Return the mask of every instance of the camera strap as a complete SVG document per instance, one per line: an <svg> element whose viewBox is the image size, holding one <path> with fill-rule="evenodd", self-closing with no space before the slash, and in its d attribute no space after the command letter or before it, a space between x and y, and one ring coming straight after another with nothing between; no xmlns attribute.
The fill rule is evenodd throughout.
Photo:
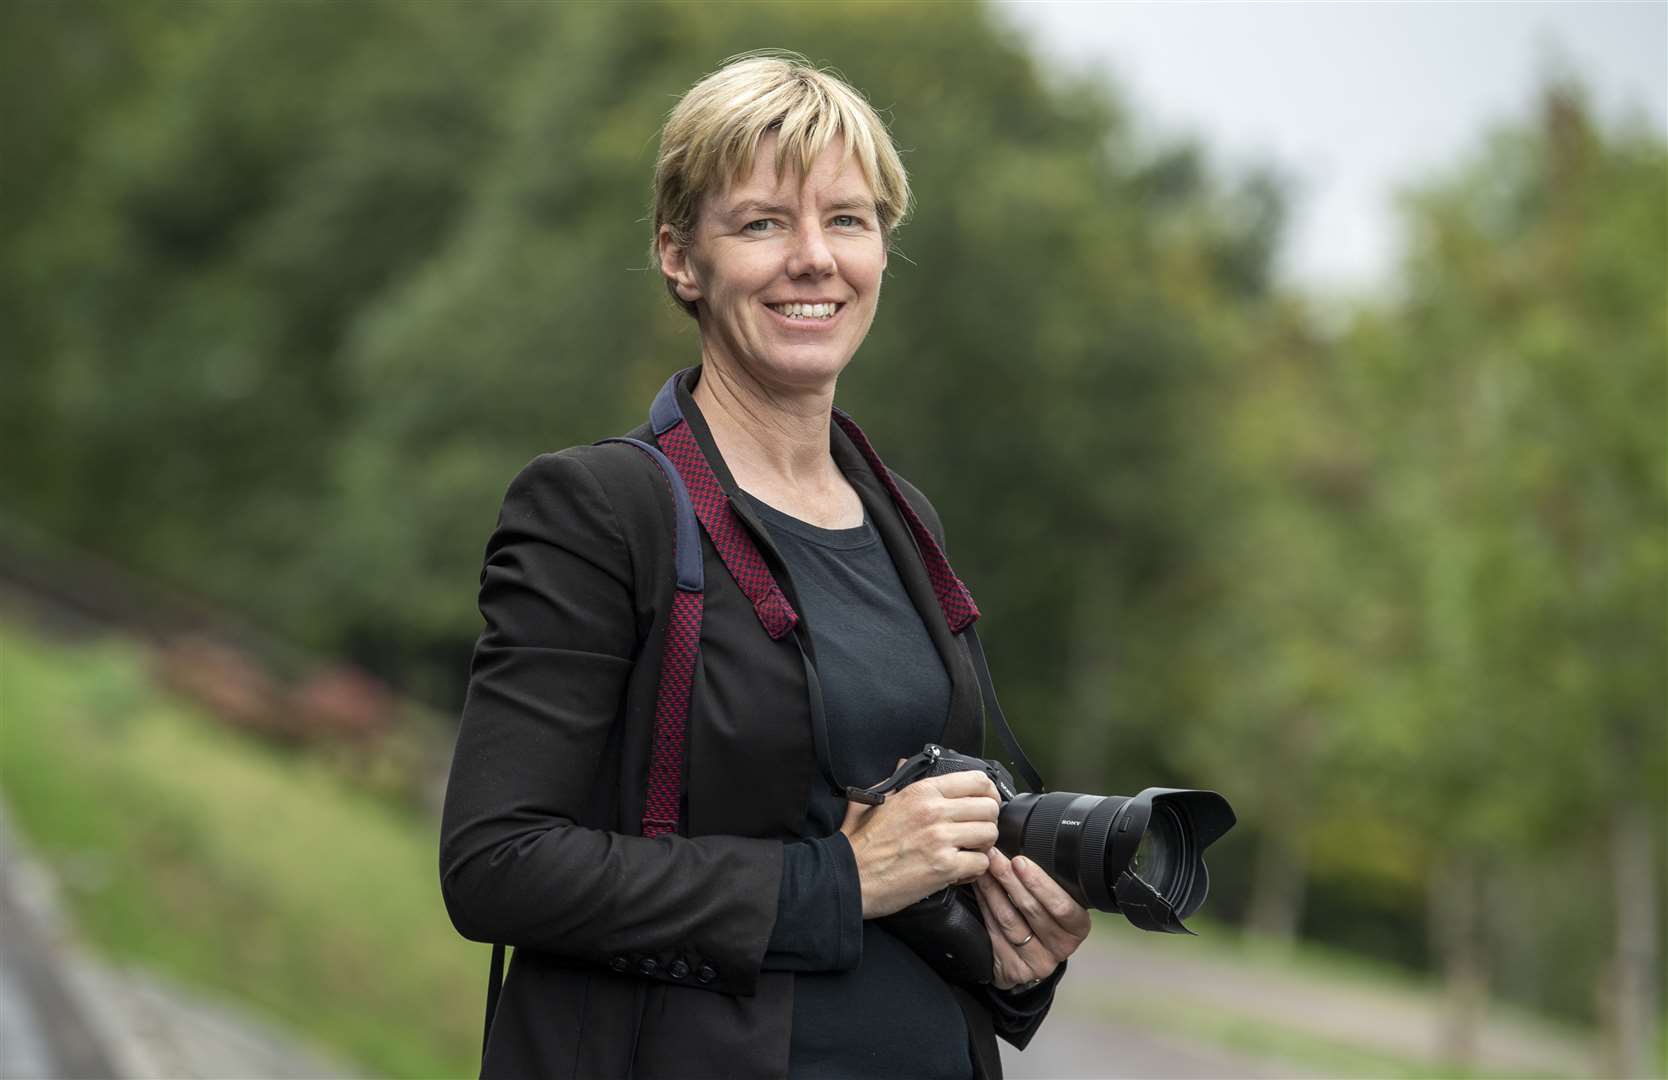
<svg viewBox="0 0 1668 1080"><path fill-rule="evenodd" d="M981 643L973 626L968 625L965 635L984 701L987 721L994 724L1014 764L1035 793L1045 792L1045 785L1041 776L1024 752L1006 719L998 698Z"/></svg>

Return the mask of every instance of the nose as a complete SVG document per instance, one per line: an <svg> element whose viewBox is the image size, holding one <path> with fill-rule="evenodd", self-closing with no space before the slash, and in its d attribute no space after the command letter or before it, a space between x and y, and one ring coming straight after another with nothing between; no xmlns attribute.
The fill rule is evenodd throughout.
<svg viewBox="0 0 1668 1080"><path fill-rule="evenodd" d="M791 278L824 278L832 275L836 269L836 262L820 226L813 224L799 229L796 233L792 249L789 254L787 272Z"/></svg>

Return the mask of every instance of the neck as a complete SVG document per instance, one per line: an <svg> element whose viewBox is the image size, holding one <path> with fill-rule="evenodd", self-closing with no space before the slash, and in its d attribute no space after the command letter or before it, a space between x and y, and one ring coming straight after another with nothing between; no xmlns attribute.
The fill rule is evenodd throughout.
<svg viewBox="0 0 1668 1080"><path fill-rule="evenodd" d="M704 358L701 377L692 394L731 473L742 488L756 491L785 488L816 491L838 481L839 475L829 448L831 411L834 394L834 380L820 387L793 390L769 386L722 363L713 363L710 356Z"/></svg>

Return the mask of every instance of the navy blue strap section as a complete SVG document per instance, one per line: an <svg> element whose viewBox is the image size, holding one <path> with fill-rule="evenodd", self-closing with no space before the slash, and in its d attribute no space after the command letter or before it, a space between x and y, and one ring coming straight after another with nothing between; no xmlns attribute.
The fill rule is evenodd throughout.
<svg viewBox="0 0 1668 1080"><path fill-rule="evenodd" d="M678 383L691 369L687 368L679 371L669 378L655 397L650 410L650 424L657 437L683 419L676 392Z"/></svg>
<svg viewBox="0 0 1668 1080"><path fill-rule="evenodd" d="M619 442L629 444L639 449L653 459L663 472L671 488L676 518L675 558L678 589L688 592L704 592L704 571L700 541L700 530L688 491L680 474L671 461L658 448L639 440L627 437L601 439L598 443Z"/></svg>

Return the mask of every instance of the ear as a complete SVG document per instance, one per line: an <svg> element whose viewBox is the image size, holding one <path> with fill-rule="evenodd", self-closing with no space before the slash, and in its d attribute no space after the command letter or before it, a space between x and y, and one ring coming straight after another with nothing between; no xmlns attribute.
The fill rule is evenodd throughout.
<svg viewBox="0 0 1668 1080"><path fill-rule="evenodd" d="M688 256L688 250L675 244L670 226L663 224L657 236L657 242L662 273L673 284L678 297L686 302L692 303L701 299L701 292Z"/></svg>

